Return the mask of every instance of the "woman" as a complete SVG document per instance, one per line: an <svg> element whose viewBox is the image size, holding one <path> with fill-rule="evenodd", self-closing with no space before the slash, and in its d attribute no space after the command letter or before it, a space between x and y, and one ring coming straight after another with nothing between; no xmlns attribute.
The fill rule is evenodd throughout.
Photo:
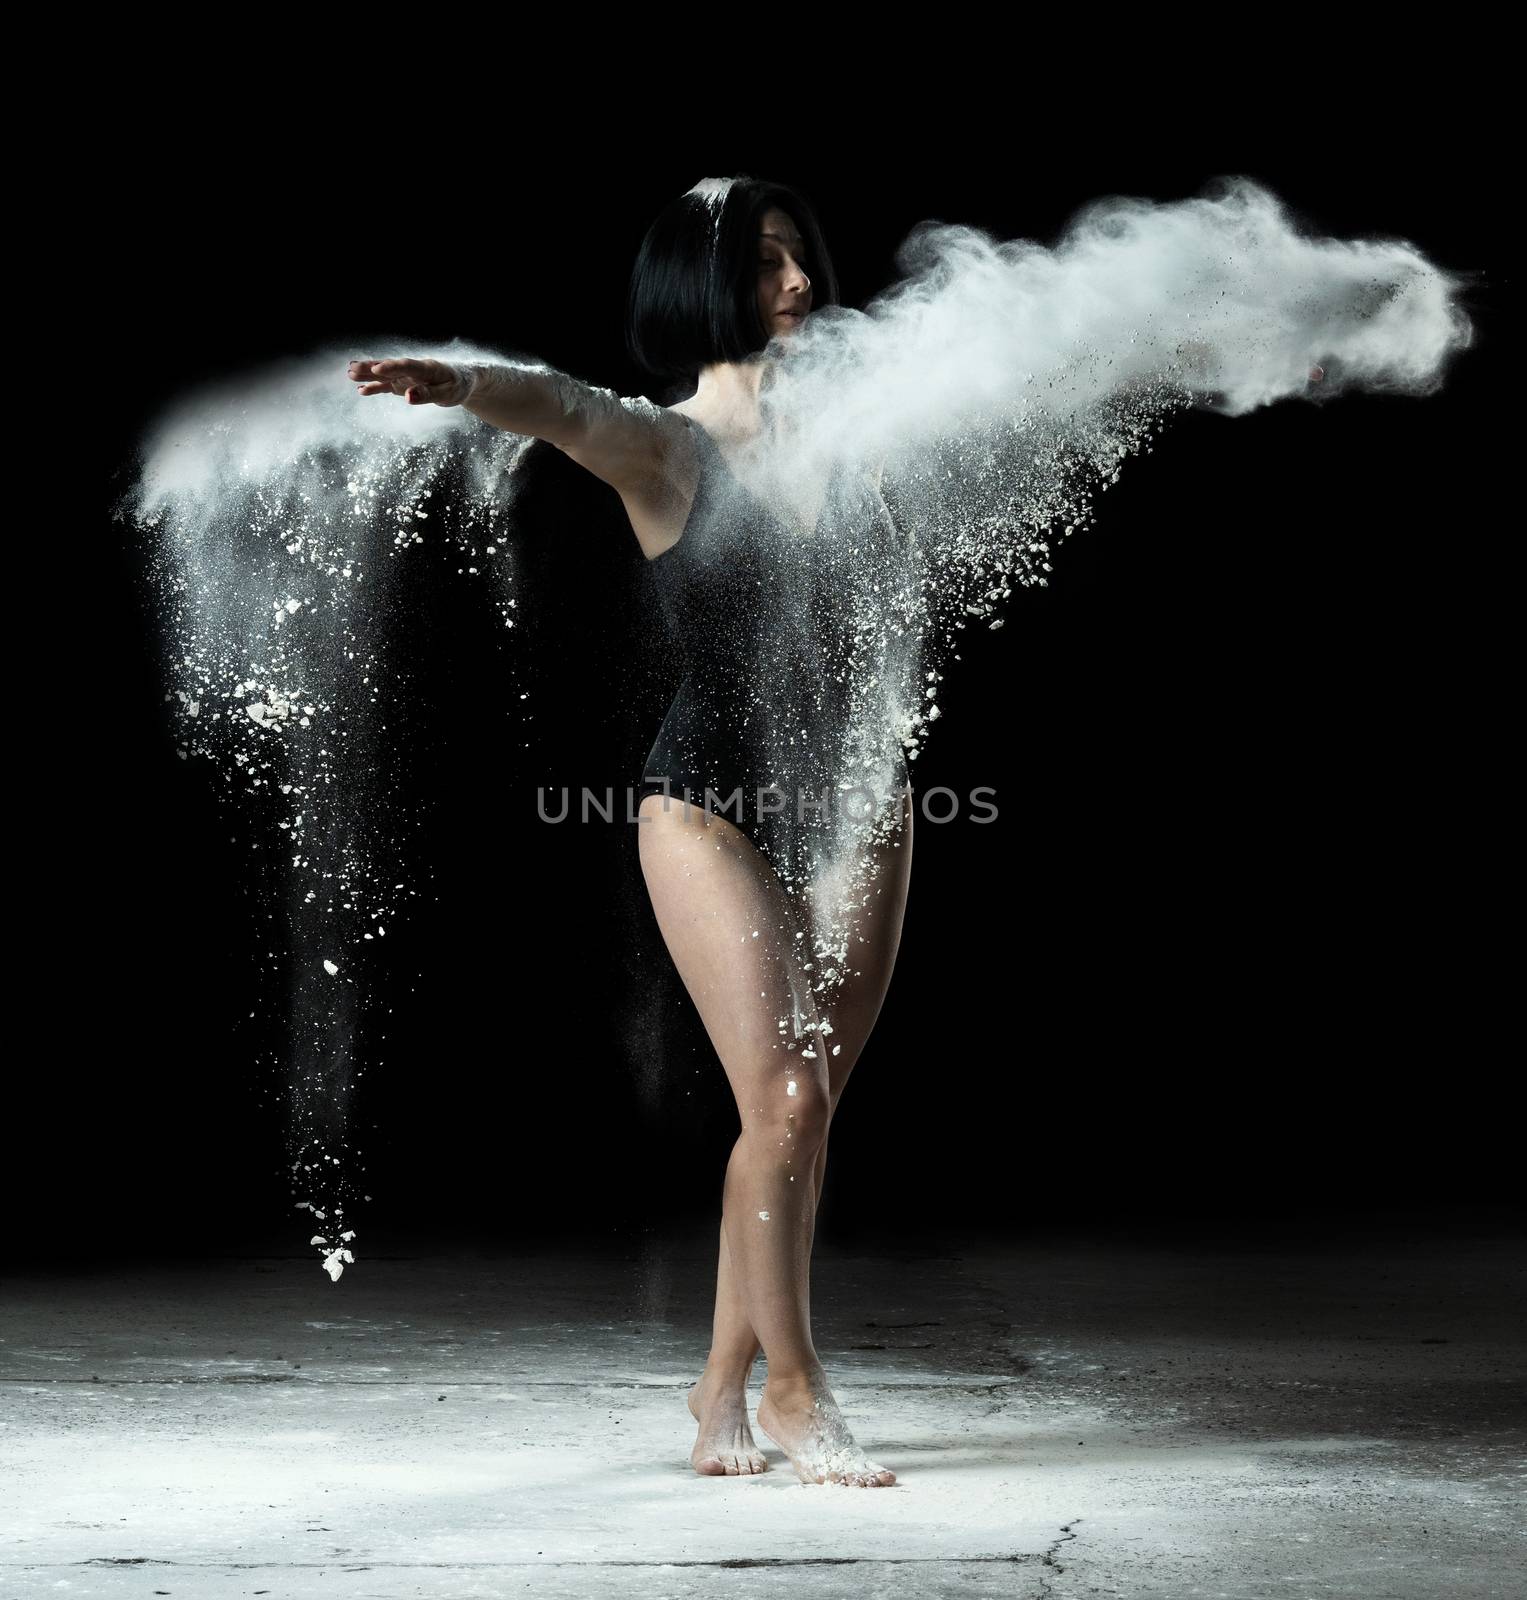
<svg viewBox="0 0 1527 1600"><path fill-rule="evenodd" d="M790 543L762 500L742 492L732 468L761 436L769 355L837 292L820 230L807 202L788 187L741 178L705 181L668 207L648 231L633 275L629 333L631 351L648 370L693 392L668 408L620 398L552 371L410 359L352 362L360 395L401 394L412 404L462 405L492 425L548 440L618 491L676 633L692 645L691 667L649 755L638 814L640 863L662 935L728 1076L742 1123L725 1178L712 1344L705 1370L688 1395L699 1433L690 1460L705 1475L753 1474L767 1467L749 1429L745 1387L761 1347L769 1368L757 1420L806 1482L885 1487L896 1479L857 1447L834 1400L811 1337L808 1271L831 1120L887 993L904 911L911 857L911 796L899 744L893 754L900 780L874 837L857 852L861 876L842 935L830 1022L816 1001L822 941L811 914L824 885L793 881L788 864L825 858L791 849L811 835L800 806L723 816L711 803L711 779L730 798L758 777L840 777L843 763L791 759L797 741L759 739L759 729L793 727L806 683L813 717L821 717L824 693L845 677L821 665L846 629L819 601L824 585L787 606L764 607L761 569ZM756 654L772 650L770 671L758 671Z"/></svg>

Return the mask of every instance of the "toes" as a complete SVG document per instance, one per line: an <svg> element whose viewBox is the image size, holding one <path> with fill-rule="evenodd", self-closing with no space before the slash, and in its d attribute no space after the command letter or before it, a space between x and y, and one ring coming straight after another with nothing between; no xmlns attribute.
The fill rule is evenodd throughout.
<svg viewBox="0 0 1527 1600"><path fill-rule="evenodd" d="M890 1486L895 1483L895 1475L890 1470L871 1466L866 1469L850 1471L830 1471L825 1478L819 1478L817 1482L828 1482L847 1487L871 1487Z"/></svg>
<svg viewBox="0 0 1527 1600"><path fill-rule="evenodd" d="M724 1463L717 1456L709 1455L694 1463L695 1470L702 1475L724 1475L726 1471Z"/></svg>

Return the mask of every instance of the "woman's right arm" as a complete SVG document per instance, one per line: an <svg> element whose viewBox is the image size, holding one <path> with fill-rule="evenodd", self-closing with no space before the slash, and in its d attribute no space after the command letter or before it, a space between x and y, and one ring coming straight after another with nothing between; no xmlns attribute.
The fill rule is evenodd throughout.
<svg viewBox="0 0 1527 1600"><path fill-rule="evenodd" d="M622 494L644 494L661 475L665 458L675 441L686 432L682 420L651 404L627 405L610 390L586 384L554 369L511 366L495 363L446 363L424 357L351 361L349 375L363 395L390 393L403 396L410 404L460 405L495 427L547 440Z"/></svg>

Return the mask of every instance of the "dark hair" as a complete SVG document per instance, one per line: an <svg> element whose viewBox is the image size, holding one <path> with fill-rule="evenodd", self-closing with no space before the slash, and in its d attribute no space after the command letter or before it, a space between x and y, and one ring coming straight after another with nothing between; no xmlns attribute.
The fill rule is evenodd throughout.
<svg viewBox="0 0 1527 1600"><path fill-rule="evenodd" d="M641 244L631 277L626 332L627 351L640 368L664 381L675 399L692 392L702 367L710 363L739 361L765 348L769 337L757 310L756 257L758 222L765 211L777 206L791 217L805 241L803 266L812 282L811 309L839 303L836 277L814 209L802 194L786 185L740 175L730 179L705 179L665 207L649 228Z"/></svg>

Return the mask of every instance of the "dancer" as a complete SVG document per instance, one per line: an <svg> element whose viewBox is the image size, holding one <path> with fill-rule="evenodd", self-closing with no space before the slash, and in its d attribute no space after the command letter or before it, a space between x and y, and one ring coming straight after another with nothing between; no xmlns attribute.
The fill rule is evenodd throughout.
<svg viewBox="0 0 1527 1600"><path fill-rule="evenodd" d="M863 1454L843 1419L812 1341L809 1292L811 1252L832 1119L881 1009L897 953L912 859L911 789L901 745L884 730L865 736L858 684L878 681L852 572L871 566L877 611L892 603L903 545L874 480L794 483L784 501L744 485L751 448L766 435L771 362L814 309L837 303L836 282L819 225L806 199L784 185L743 178L705 181L670 205L647 232L633 275L628 334L632 352L649 372L690 392L668 407L619 397L548 369L404 358L351 362L359 395L400 394L411 404L460 405L494 426L549 441L618 492L687 668L640 776L640 864L663 938L728 1077L742 1122L724 1183L713 1335L705 1370L688 1395L699 1433L690 1460L701 1475L746 1475L766 1470L747 1418L746 1387L760 1349L768 1365L757 1421L805 1482L888 1487L896 1475ZM831 794L868 773L892 773L867 827L832 814ZM864 513L851 542L812 514L830 503ZM854 895L845 903L834 880L848 852L855 858ZM819 1003L824 965L831 978L831 1014Z"/></svg>

